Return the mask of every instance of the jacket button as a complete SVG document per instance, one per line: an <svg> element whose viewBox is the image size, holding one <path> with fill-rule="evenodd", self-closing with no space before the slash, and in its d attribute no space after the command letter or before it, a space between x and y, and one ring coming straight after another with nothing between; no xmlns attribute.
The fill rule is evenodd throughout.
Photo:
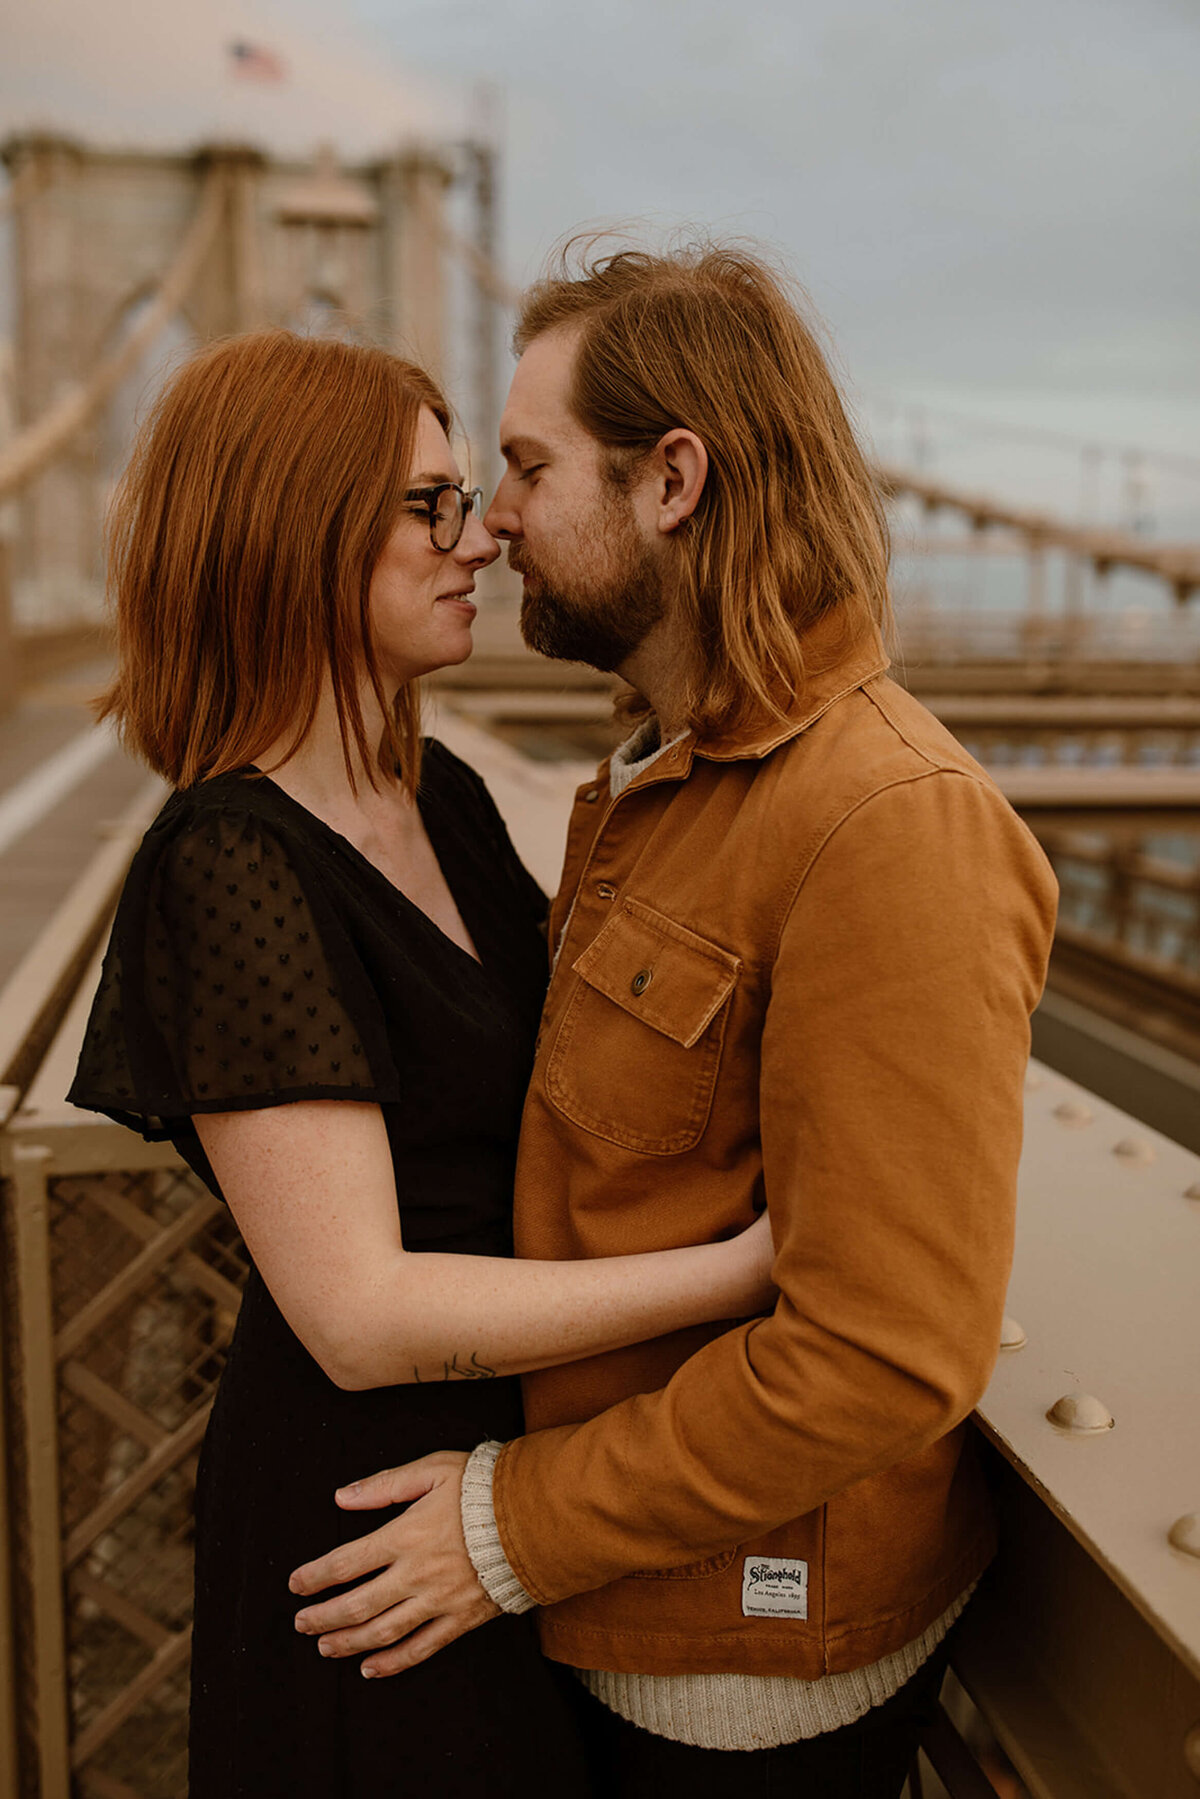
<svg viewBox="0 0 1200 1799"><path fill-rule="evenodd" d="M599 794L599 790L595 788L587 791L581 796L585 803L594 803L598 800Z"/></svg>
<svg viewBox="0 0 1200 1799"><path fill-rule="evenodd" d="M648 986L652 978L652 970L643 969L636 974L631 982L631 991L636 996L640 996Z"/></svg>
<svg viewBox="0 0 1200 1799"><path fill-rule="evenodd" d="M616 888L607 882L601 882L597 884L596 891L599 897L607 901L613 900L616 896Z"/></svg>

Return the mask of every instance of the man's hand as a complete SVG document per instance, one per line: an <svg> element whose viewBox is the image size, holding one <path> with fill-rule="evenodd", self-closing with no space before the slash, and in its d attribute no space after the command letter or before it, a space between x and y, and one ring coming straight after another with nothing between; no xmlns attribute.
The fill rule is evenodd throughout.
<svg viewBox="0 0 1200 1799"><path fill-rule="evenodd" d="M351 1591L297 1613L296 1629L317 1637L321 1655L339 1657L370 1652L360 1671L368 1678L392 1675L424 1660L461 1635L501 1613L482 1587L467 1554L461 1525L460 1494L466 1453L439 1452L407 1465L378 1473L337 1492L337 1503L347 1510L367 1510L404 1503L410 1508L369 1535L343 1545L293 1572L288 1585L296 1595L316 1594L330 1586L362 1581Z"/></svg>

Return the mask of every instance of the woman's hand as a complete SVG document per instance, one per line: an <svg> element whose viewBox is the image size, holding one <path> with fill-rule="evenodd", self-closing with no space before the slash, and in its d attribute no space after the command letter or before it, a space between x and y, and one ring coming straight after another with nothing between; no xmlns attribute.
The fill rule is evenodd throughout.
<svg viewBox="0 0 1200 1799"><path fill-rule="evenodd" d="M730 1283L730 1317L749 1317L773 1311L779 1293L771 1278L775 1252L768 1214L765 1210L751 1226L719 1247L728 1264L727 1270Z"/></svg>

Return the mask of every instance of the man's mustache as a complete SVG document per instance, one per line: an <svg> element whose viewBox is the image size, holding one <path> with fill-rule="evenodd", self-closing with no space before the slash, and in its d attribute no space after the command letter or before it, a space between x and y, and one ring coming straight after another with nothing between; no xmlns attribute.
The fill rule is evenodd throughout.
<svg viewBox="0 0 1200 1799"><path fill-rule="evenodd" d="M524 575L533 572L525 557L523 544L509 544L507 556L507 564L511 571Z"/></svg>

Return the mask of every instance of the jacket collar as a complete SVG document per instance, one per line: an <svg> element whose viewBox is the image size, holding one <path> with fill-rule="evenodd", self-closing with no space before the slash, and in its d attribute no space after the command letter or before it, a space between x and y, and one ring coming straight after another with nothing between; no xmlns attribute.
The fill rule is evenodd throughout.
<svg viewBox="0 0 1200 1799"><path fill-rule="evenodd" d="M889 662L878 628L872 624L847 640L842 620L822 620L804 636L802 647L808 672L803 687L793 696L784 716L759 722L700 740L690 737L686 742L691 753L715 761L762 758L809 727L834 703L888 668Z"/></svg>
<svg viewBox="0 0 1200 1799"><path fill-rule="evenodd" d="M802 646L807 674L802 688L790 698L781 716L701 739L689 732L622 788L622 792L637 791L668 781L686 779L696 755L717 763L762 758L809 727L836 702L890 667L878 628L872 623L849 633L842 616L821 620L804 635ZM597 781L606 790L610 781L610 762L607 757L600 765Z"/></svg>

